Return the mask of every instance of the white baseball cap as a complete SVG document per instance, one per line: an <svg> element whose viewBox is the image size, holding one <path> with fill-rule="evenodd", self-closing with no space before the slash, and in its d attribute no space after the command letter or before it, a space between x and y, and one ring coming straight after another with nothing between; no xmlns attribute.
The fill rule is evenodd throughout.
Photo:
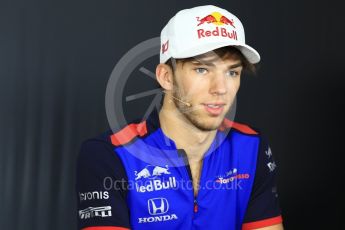
<svg viewBox="0 0 345 230"><path fill-rule="evenodd" d="M249 62L254 64L260 62L260 55L256 50L246 44L245 43L245 35L243 25L237 17L226 10L212 5L205 5L179 11L167 24L163 29L161 33L160 63L164 63L171 58L177 58L175 59L193 57L226 46L234 46L239 49Z"/></svg>

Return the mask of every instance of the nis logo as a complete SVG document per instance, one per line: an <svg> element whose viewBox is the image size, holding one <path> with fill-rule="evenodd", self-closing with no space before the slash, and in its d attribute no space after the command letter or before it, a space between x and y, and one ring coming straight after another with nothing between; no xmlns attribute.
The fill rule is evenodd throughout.
<svg viewBox="0 0 345 230"><path fill-rule="evenodd" d="M105 200L109 199L109 195L108 191L90 191L92 192L79 193L79 195L80 201L95 200Z"/></svg>
<svg viewBox="0 0 345 230"><path fill-rule="evenodd" d="M216 36L229 37L227 38L237 40L237 34L235 29L236 29L233 19L229 19L225 16L218 12L214 12L201 18L199 17L196 18L198 23L197 26L200 26L206 24L212 24L216 26L214 30L198 29L197 31L198 37L199 39L207 37ZM227 25L228 28L233 29L230 31L225 28L227 27L221 27L221 28L218 26L223 26Z"/></svg>
<svg viewBox="0 0 345 230"><path fill-rule="evenodd" d="M143 192L141 193L148 192L157 191L165 189L173 188L177 186L176 179L175 177L171 176L171 172L169 172L168 164L164 167L148 165L145 168L140 171L139 172L135 171L135 183L137 192Z"/></svg>

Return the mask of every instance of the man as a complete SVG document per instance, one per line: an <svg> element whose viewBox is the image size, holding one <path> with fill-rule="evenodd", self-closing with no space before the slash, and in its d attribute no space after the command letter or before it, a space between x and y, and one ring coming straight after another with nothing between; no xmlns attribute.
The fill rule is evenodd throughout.
<svg viewBox="0 0 345 230"><path fill-rule="evenodd" d="M246 125L232 122L224 117L230 110L240 85L241 74L243 70L252 70L261 57L254 49L245 44L243 27L239 19L224 9L209 5L180 11L171 19L162 31L161 39L160 63L156 69L156 77L165 94L162 107L159 113L153 111L147 120L130 124L115 133L110 132L83 143L78 160L77 181L79 216L79 228L89 230L144 229L256 229L278 230L283 229L274 179L276 171L271 151L258 132Z"/></svg>

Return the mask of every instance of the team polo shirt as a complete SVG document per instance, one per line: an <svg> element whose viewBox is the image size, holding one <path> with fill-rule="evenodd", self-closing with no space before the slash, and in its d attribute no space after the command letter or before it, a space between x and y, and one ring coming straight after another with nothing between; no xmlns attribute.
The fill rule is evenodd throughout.
<svg viewBox="0 0 345 230"><path fill-rule="evenodd" d="M78 228L86 230L154 229L221 229L234 230L259 228L282 223L275 180L276 166L271 150L259 133L246 125L233 122L225 119L218 130L214 139L208 150L204 154L197 197L194 196L192 178L187 156L183 149L177 149L175 143L164 134L160 126L158 112L154 112L144 121L130 124L115 133L109 131L97 137L84 141L81 147L77 162L77 181L76 185L78 204Z"/></svg>

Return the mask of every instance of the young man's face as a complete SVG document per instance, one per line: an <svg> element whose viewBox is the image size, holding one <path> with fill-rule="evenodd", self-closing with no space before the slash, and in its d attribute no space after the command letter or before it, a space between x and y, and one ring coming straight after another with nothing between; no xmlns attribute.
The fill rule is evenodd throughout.
<svg viewBox="0 0 345 230"><path fill-rule="evenodd" d="M188 106L184 103L174 100L176 108L195 126L201 130L206 131L214 130L218 128L229 110L233 102L240 85L240 77L242 69L242 65L241 60L233 55L226 54L222 59L212 51L210 54L200 59L183 63L177 61L174 77L174 81L173 96L191 104L191 106Z"/></svg>

